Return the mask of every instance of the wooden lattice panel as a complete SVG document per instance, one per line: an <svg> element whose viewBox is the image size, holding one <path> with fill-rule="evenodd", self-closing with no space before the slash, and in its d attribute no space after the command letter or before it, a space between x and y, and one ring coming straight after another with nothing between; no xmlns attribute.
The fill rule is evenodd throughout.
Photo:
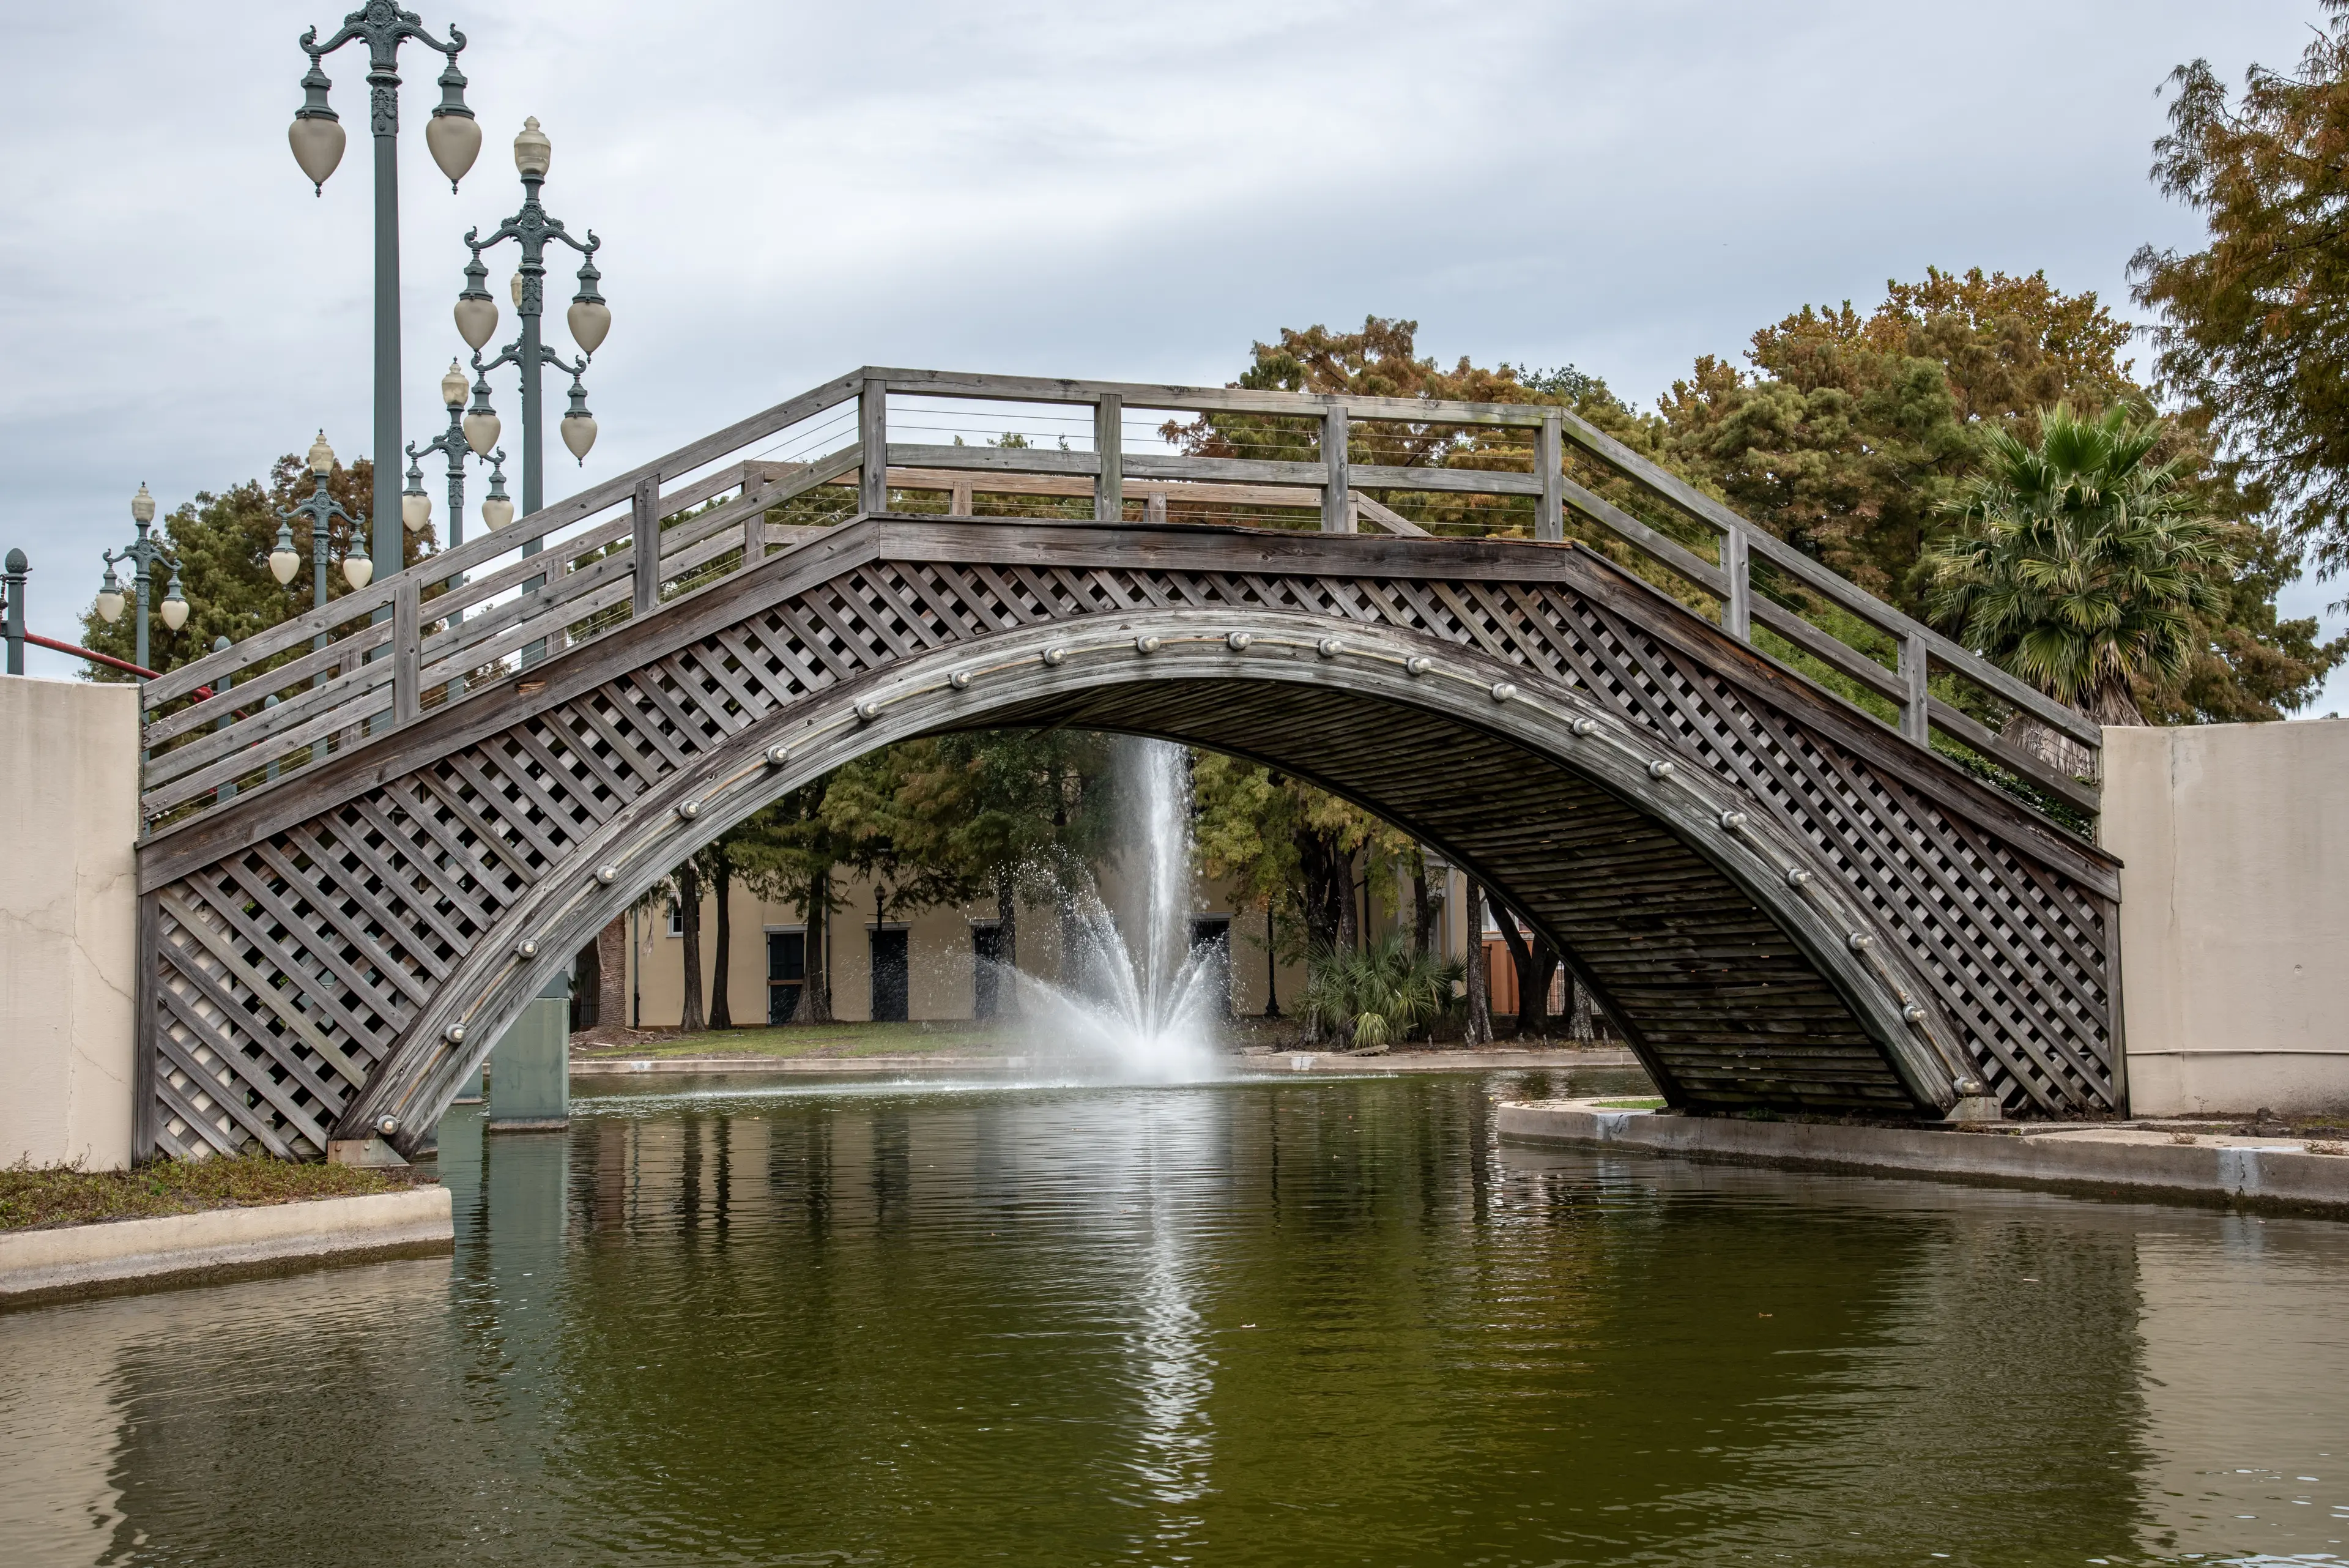
<svg viewBox="0 0 2349 1568"><path fill-rule="evenodd" d="M552 676L574 659L615 665L592 689L535 710L488 691L357 749L345 765L222 807L192 837L164 835L149 855L170 873L148 883L146 1033L153 1085L152 1143L171 1154L259 1147L286 1158L316 1158L332 1128L454 966L480 942L512 940L500 922L543 878L583 875L582 845L630 804L750 726L915 657L1015 629L1190 608L1283 611L1432 637L1569 684L1675 745L1793 824L1874 908L1934 983L1982 1074L2013 1109L2079 1112L2119 1104L2110 979L2112 898L2059 869L2014 810L1921 753L1872 754L1859 721L1585 552L1534 551L1517 576L1495 575L1491 546L1446 547L1414 540L1410 561L1365 566L1361 541L1337 541L1322 559L1233 547L1234 566L1138 565L1165 556L1110 531L900 525L872 519L877 554L820 576L775 560L533 670ZM1590 961L1637 920L1558 907L1556 933ZM1859 1057L1873 1048L1822 1007L1817 1038ZM664 622L693 628L680 646L657 645ZM524 710L510 723L481 719L501 700ZM1750 929L1738 938L1758 954L1775 933ZM1716 909L1723 931L1754 914Z"/></svg>

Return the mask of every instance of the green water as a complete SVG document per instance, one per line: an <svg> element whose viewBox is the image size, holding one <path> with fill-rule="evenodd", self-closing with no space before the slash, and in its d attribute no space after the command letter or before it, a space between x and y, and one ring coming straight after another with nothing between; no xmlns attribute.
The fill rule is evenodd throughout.
<svg viewBox="0 0 2349 1568"><path fill-rule="evenodd" d="M583 1096L571 1132L483 1139L461 1112L443 1130L460 1232L456 1254L0 1314L0 1563L1653 1563L2004 1564L2349 1558L2349 1227L1977 1189L1501 1148L1492 1103L1564 1084L1499 1075L1334 1081L1288 1078L1176 1089L708 1083Z"/></svg>

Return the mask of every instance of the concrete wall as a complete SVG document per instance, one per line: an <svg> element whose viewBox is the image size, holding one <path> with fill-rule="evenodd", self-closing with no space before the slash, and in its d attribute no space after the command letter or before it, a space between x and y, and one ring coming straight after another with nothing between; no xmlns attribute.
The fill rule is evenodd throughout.
<svg viewBox="0 0 2349 1568"><path fill-rule="evenodd" d="M129 1163L131 1136L135 980L138 743L136 694L131 687L0 677L0 837L6 870L0 877L0 1164L84 1162L89 1168L118 1168Z"/></svg>
<svg viewBox="0 0 2349 1568"><path fill-rule="evenodd" d="M2280 723L2105 730L2103 843L2122 858L2122 971L2131 1106L2137 1115L2349 1107L2349 722L2314 721Z"/></svg>

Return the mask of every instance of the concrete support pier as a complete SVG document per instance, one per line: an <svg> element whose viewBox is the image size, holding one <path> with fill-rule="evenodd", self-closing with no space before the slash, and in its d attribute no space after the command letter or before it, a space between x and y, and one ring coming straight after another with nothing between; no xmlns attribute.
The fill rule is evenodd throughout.
<svg viewBox="0 0 2349 1568"><path fill-rule="evenodd" d="M492 1133L560 1130L568 1127L569 986L567 977L558 976L525 1010L514 1025L500 1039L490 1056L486 1130Z"/></svg>
<svg viewBox="0 0 2349 1568"><path fill-rule="evenodd" d="M2320 1151L2343 1147L2304 1138L2196 1134L2138 1127L2027 1124L1919 1129L1691 1116L1606 1107L1601 1102L1564 1100L1504 1104L1498 1108L1497 1131L1503 1143L1593 1147L1646 1154L1788 1168L1984 1182L2151 1199L2173 1199L2349 1219L2349 1154Z"/></svg>

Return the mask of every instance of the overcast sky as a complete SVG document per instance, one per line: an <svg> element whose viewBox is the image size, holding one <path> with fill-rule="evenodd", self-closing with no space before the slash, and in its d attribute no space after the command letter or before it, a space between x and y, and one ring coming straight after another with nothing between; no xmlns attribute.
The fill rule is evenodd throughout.
<svg viewBox="0 0 2349 1568"><path fill-rule="evenodd" d="M439 179L421 141L440 57L407 47L401 142L407 438L436 433L467 226L490 227L519 201L508 144L528 114L554 139L548 205L577 232L594 228L616 324L589 383L602 436L585 470L555 475L554 497L863 363L1221 384L1280 326L1357 325L1368 312L1417 318L1423 353L1589 369L1644 408L1700 353L1737 354L1753 330L1806 302L1875 303L1887 279L1968 265L2032 271L2130 312L2124 265L2140 243L2196 244L2199 226L2146 182L2167 72L2198 55L2237 81L2248 63L2290 64L2317 14L2311 0L2049 0L1945 5L1851 4L811 5L431 0L425 24L460 26L485 151L458 195ZM203 6L76 2L0 17L0 539L34 557L33 628L68 637L142 480L166 506L260 473L322 426L347 459L368 441L371 197L363 58L351 47L327 63L350 151L317 200L286 151L307 25L331 33L341 12L262 0ZM2310 614L2342 587L2302 584L2288 607ZM2349 674L2311 710L2349 709Z"/></svg>

